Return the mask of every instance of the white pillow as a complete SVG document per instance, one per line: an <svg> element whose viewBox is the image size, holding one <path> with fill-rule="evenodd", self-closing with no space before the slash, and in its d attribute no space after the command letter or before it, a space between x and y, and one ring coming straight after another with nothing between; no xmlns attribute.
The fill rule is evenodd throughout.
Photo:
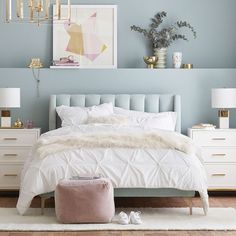
<svg viewBox="0 0 236 236"><path fill-rule="evenodd" d="M103 116L97 117L89 116L87 122L89 124L111 124L128 125L129 123L129 118L127 116L119 115L113 115L115 114L108 116Z"/></svg>
<svg viewBox="0 0 236 236"><path fill-rule="evenodd" d="M87 107L70 107L62 105L63 106L56 107L56 110L62 122L62 127L69 126L74 126L83 124L87 123L88 118L89 116L94 117L108 116L113 114L113 107L112 103L105 103L97 106Z"/></svg>
<svg viewBox="0 0 236 236"><path fill-rule="evenodd" d="M122 108L114 107L114 113L116 114L125 115L130 118L131 123L135 124L135 123L145 128L151 129L153 128L171 131L175 131L176 124L177 120L177 113L175 112L168 112L154 113L150 113L137 111L127 110Z"/></svg>

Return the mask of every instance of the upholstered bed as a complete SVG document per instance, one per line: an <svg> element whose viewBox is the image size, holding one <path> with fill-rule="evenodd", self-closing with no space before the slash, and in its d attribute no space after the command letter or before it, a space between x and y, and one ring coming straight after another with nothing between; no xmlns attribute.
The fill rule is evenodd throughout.
<svg viewBox="0 0 236 236"><path fill-rule="evenodd" d="M84 95L80 94L76 95L70 95L67 94L63 95L52 95L50 99L49 112L49 130L54 130L61 127L61 121L56 112L56 108L63 105L70 107L88 107L106 103L111 103L116 107L120 107L128 110L132 110L153 113L166 112L173 111L177 113L177 120L175 130L177 132L181 132L181 100L179 95L160 95L156 94L150 95L137 94L131 95L126 94L112 95L102 94L104 95ZM129 183L136 182L133 180L127 184L119 184L117 179L113 178L115 176L107 176L114 180L115 186L126 186L124 187L115 187L115 196L118 197L185 197L190 199L195 195L195 191L199 191L202 196L205 214L207 212L208 202L206 188L203 182L201 192L197 189L188 187L186 189L185 184L179 184L180 188L173 188L169 186L159 188L155 188L155 181L151 184L142 184L142 180L137 183L138 187L134 186ZM42 195L42 206L43 208L45 199L51 196L51 193L49 194L42 189L35 191L33 195L28 189L30 188L26 184L30 181L22 179L21 194L17 206L19 212L23 214L29 206L31 200L30 199L37 195ZM51 180L52 182L47 181L47 189L53 191L56 185L55 180ZM187 167L191 165L191 160L187 160L185 156L180 153L178 154L183 161ZM86 157L82 156L80 162L86 170ZM147 156L152 159L152 154L144 152L144 154L141 149L140 155ZM47 174L44 173L39 182L44 180ZM111 152L111 155L118 156L118 155L115 149L115 154ZM173 178L173 186L178 186ZM67 160L69 156L66 154L63 158ZM200 162L199 162L197 159L196 164L197 169ZM49 179L53 179L55 177L50 175ZM92 153L89 158L97 154ZM175 156L175 151L170 156ZM190 214L192 210L190 203ZM132 150L129 155L133 155ZM36 164L32 168L37 168ZM28 193L26 193L24 189L27 189ZM26 201L24 200L28 197L30 198ZM109 173L109 167L107 172L103 173ZM185 172L191 172L190 169ZM105 164L109 165L112 163L107 163ZM193 178L190 174L189 178ZM27 179L26 174L24 179ZM77 158L75 154L74 158ZM196 168L193 165L192 168ZM38 171L42 173L42 170ZM32 196L28 195L32 194Z"/></svg>
<svg viewBox="0 0 236 236"><path fill-rule="evenodd" d="M162 94L163 95L153 94L146 95L140 94L135 94L131 95L125 94L109 95L105 94L101 95L93 95L95 94L85 95L80 94L78 95L70 95L67 94L63 95L53 95L50 97L49 110L49 130L53 130L61 126L61 122L56 112L56 107L61 105L70 106L74 106L87 107L101 104L110 102L114 104L114 106L119 107L130 110L140 111L154 113L165 112L170 111L174 111L178 113L176 125L176 131L181 133L181 99L180 95Z"/></svg>
<svg viewBox="0 0 236 236"><path fill-rule="evenodd" d="M81 94L73 95L64 94L60 95L53 95L50 97L49 110L49 130L53 130L61 127L61 121L56 112L56 107L61 105L70 106L76 106L87 107L97 105L104 103L111 102L117 107L120 107L125 109L139 111L155 113L171 111L177 112L176 132L181 132L181 99L180 95L164 94L161 95L157 94L151 94L147 95L141 94L119 94L115 95L109 94L104 94L100 95L96 94L91 94L85 95ZM118 197L180 197L178 196L191 198L191 197L195 196L195 191L184 191L176 189L137 189L133 188L131 189L115 189L115 196Z"/></svg>

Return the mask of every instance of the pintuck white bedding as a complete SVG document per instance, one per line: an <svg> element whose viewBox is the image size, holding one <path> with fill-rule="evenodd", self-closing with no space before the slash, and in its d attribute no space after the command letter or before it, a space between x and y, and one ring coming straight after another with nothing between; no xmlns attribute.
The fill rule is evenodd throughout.
<svg viewBox="0 0 236 236"><path fill-rule="evenodd" d="M61 179L79 175L100 174L110 178L115 188L174 188L184 190L193 190L199 192L203 203L204 212L206 213L208 208L207 182L204 168L201 162L201 154L189 138L178 133L167 131L163 131L156 129L150 129L135 125L132 126L108 124L88 124L61 128L42 135L27 161L22 174L20 195L18 200L17 207L20 214L24 214L29 207L32 200L35 196L55 190L56 186Z"/></svg>

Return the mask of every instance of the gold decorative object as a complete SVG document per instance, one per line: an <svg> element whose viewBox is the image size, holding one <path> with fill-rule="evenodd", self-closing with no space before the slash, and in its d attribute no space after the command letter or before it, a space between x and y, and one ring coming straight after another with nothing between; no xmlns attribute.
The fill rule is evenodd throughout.
<svg viewBox="0 0 236 236"><path fill-rule="evenodd" d="M14 128L23 128L23 123L19 118L15 121L17 122L14 122Z"/></svg>
<svg viewBox="0 0 236 236"><path fill-rule="evenodd" d="M147 65L147 68L154 69L154 67L155 67L158 60L158 57L154 56L145 56L147 57L143 57L144 61Z"/></svg>
<svg viewBox="0 0 236 236"><path fill-rule="evenodd" d="M183 64L182 67L184 69L193 69L193 64Z"/></svg>
<svg viewBox="0 0 236 236"><path fill-rule="evenodd" d="M43 65L40 60L39 58L32 58L30 64L29 63L29 68L33 68L38 69L43 67Z"/></svg>
<svg viewBox="0 0 236 236"><path fill-rule="evenodd" d="M67 0L67 17L62 19L61 16L62 5L61 4L61 0L2 0L3 2L3 6L5 9L5 19L7 23L13 22L22 23L36 23L39 25L43 23L49 23L53 21L53 19L60 20L66 20L70 21L71 19L71 0ZM56 13L53 17L53 15L50 16L50 7L51 5L55 5ZM28 11L23 11L28 8ZM12 12L15 11L15 14Z"/></svg>
<svg viewBox="0 0 236 236"><path fill-rule="evenodd" d="M34 78L37 84L37 96L40 97L39 84L40 86L40 70L43 66L43 65L40 60L39 58L32 58L30 63L28 67L32 69L33 75ZM37 74L36 72L37 70Z"/></svg>

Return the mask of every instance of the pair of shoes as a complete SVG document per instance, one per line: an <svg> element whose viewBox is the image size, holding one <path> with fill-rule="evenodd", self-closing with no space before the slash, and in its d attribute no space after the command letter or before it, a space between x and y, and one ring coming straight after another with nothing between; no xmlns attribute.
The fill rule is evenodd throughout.
<svg viewBox="0 0 236 236"><path fill-rule="evenodd" d="M142 224L142 221L140 216L141 214L141 212L137 212L131 211L129 216L124 212L123 211L119 213L119 224L125 225L130 224Z"/></svg>

